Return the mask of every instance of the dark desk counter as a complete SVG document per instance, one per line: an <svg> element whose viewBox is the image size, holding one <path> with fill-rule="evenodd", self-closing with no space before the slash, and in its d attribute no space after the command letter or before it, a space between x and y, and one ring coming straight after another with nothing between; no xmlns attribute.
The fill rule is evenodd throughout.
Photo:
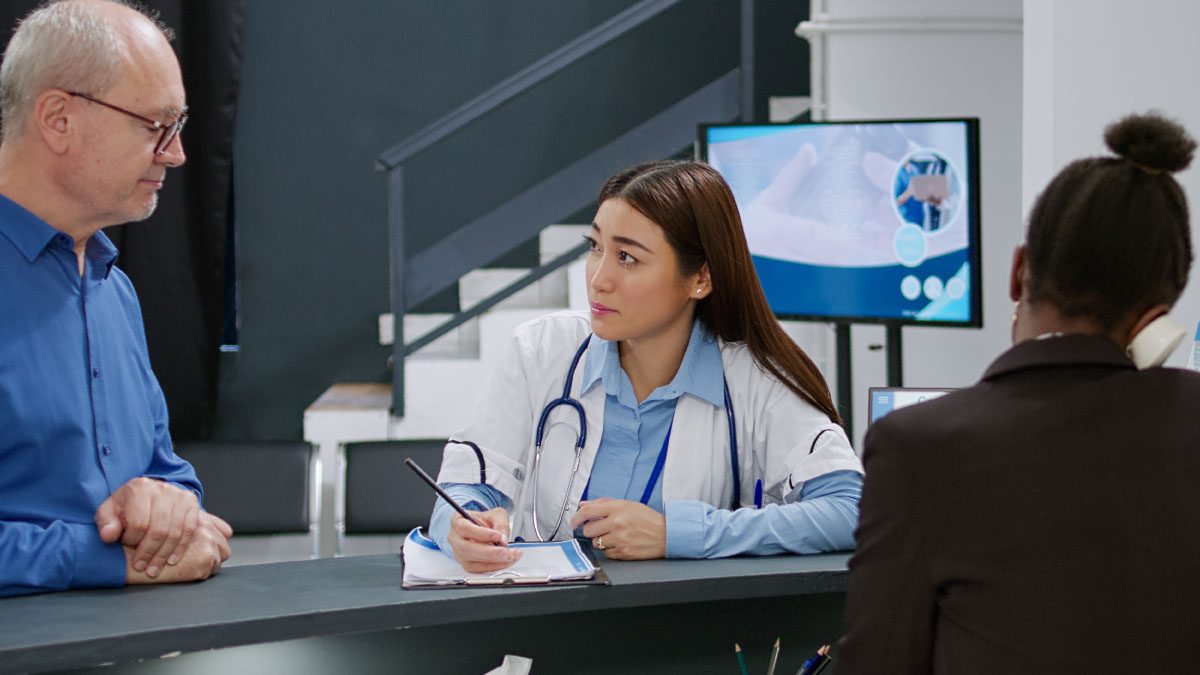
<svg viewBox="0 0 1200 675"><path fill-rule="evenodd" d="M514 648L538 649L530 639L561 640L544 632L577 621L581 627L602 623L618 636L635 628L626 619L666 622L701 616L700 605L715 608L716 616L727 616L732 605L757 615L766 610L785 614L773 620L796 623L788 614L804 612L793 598L834 593L821 609L828 622L840 623L840 608L846 586L848 553L816 556L786 556L699 561L602 562L612 586L575 586L499 589L400 590L401 564L398 555L352 557L229 568L208 581L196 584L55 593L0 600L0 670L21 672L85 667L104 664L149 665L165 656L184 665L191 652L331 636L388 633L425 644L455 634L507 627L505 640ZM529 631L514 629L521 620L543 636L530 638ZM489 653L478 658L497 666L500 659ZM408 652L383 657L413 662ZM813 644L838 637L828 634L811 638ZM756 635L754 639L769 643L767 635Z"/></svg>

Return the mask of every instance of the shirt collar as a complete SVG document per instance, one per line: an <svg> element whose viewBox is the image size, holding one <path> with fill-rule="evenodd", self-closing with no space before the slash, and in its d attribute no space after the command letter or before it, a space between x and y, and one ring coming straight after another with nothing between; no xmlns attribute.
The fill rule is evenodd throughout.
<svg viewBox="0 0 1200 675"><path fill-rule="evenodd" d="M0 235L7 237L31 264L50 246L62 247L73 252L75 239L57 230L36 215L0 193ZM98 231L89 239L86 249L88 259L104 267L104 275L106 278L117 258L117 250L111 241L102 231Z"/></svg>
<svg viewBox="0 0 1200 675"><path fill-rule="evenodd" d="M1098 366L1134 370L1135 366L1125 353L1112 341L1104 337L1082 334L1065 334L1047 336L1026 340L1015 345L995 360L984 373L983 380L989 380L1018 371L1051 367Z"/></svg>
<svg viewBox="0 0 1200 675"><path fill-rule="evenodd" d="M701 321L695 320L693 325L687 348L678 371L672 381L658 390L647 400L676 398L684 394L690 394L706 401L717 407L724 407L724 374L719 344L715 336L709 332ZM605 391L615 395L620 389L622 373L619 360L618 343L605 340L593 335L587 351L580 391L581 395L602 381Z"/></svg>

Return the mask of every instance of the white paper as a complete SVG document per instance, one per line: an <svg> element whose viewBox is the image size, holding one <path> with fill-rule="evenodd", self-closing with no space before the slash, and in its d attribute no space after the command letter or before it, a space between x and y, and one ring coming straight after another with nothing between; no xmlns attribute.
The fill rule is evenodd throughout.
<svg viewBox="0 0 1200 675"><path fill-rule="evenodd" d="M443 553L434 542L423 535L417 528L406 537L403 547L404 570L403 575L403 587L426 585L471 584L485 585L509 583L547 583L551 581L591 579L596 569L575 540L548 542L523 542L510 544L510 548L521 549L522 557L511 567L493 574L473 574L466 572L458 562Z"/></svg>
<svg viewBox="0 0 1200 675"><path fill-rule="evenodd" d="M510 655L506 655L502 664L497 668L487 672L485 675L526 675L530 672L532 665L532 659L524 657Z"/></svg>

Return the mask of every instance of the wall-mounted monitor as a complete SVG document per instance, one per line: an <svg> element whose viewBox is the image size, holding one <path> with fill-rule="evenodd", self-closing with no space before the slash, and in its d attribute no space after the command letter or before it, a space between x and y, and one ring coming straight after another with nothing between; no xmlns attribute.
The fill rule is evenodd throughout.
<svg viewBox="0 0 1200 675"><path fill-rule="evenodd" d="M699 132L698 154L725 177L735 196L758 275L775 315L788 319L973 327L982 326L978 119L964 118L758 124L701 125Z"/></svg>

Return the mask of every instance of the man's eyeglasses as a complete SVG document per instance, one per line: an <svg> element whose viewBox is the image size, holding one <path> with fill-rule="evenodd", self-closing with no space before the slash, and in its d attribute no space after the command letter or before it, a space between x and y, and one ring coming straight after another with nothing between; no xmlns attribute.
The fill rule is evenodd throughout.
<svg viewBox="0 0 1200 675"><path fill-rule="evenodd" d="M157 130L161 130L161 134L153 152L157 155L161 155L182 130L188 119L188 113L186 109L182 111L176 120L170 123L164 123L154 120L80 92L66 91L69 95L81 98L124 114L148 125Z"/></svg>

